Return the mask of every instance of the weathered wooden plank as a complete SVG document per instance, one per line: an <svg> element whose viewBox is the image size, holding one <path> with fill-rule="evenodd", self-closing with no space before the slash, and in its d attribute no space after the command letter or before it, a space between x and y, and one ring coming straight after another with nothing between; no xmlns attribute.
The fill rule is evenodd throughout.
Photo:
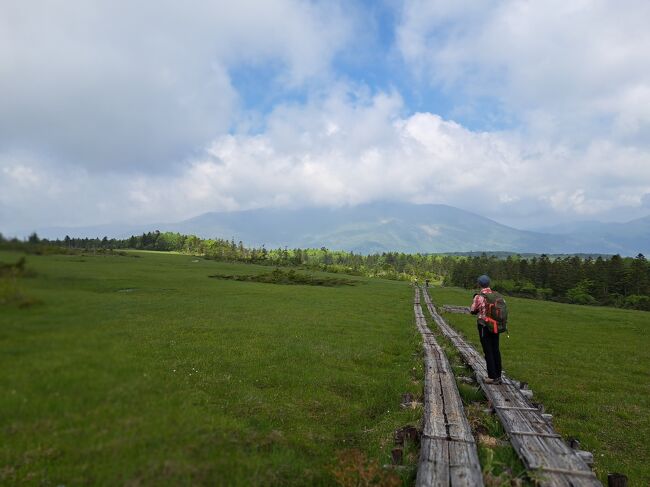
<svg viewBox="0 0 650 487"><path fill-rule="evenodd" d="M454 486L473 487L478 485L482 485L482 476L481 471L473 468L474 462L478 463L478 458L475 458L477 454L475 444L466 442L449 442L449 452L450 462L449 466L450 476L450 485Z"/></svg>
<svg viewBox="0 0 650 487"><path fill-rule="evenodd" d="M423 434L436 437L445 437L447 434L447 428L445 422L444 404L442 401L442 392L439 381L435 380L436 374L436 368L431 354L425 351L425 373L424 396L424 406L425 420L423 428ZM427 377L432 378L427 381Z"/></svg>
<svg viewBox="0 0 650 487"><path fill-rule="evenodd" d="M470 314L470 310L469 307L465 306L443 305L442 308L443 311L451 313Z"/></svg>
<svg viewBox="0 0 650 487"><path fill-rule="evenodd" d="M509 436L511 443L527 468L536 471L536 478L540 478L540 486L594 487L602 485L580 455L570 448L554 430L552 426L542 415L542 411L531 404L525 393L533 393L519 388L517 383L505 377L502 385L485 384L484 378L487 376L484 358L456 332L446 322L436 311L427 292L424 291L424 301L431 316L444 335L455 345L464 361L474 370L478 383L482 388Z"/></svg>
<svg viewBox="0 0 650 487"><path fill-rule="evenodd" d="M492 406L496 409L503 409L505 410L510 409L515 410L532 411L539 412L539 409L534 407L527 407L507 406Z"/></svg>
<svg viewBox="0 0 650 487"><path fill-rule="evenodd" d="M435 485L454 486L482 486L483 482L476 447L449 362L428 327L419 302L419 290L416 289L414 300L414 312L416 325L423 337L424 360L425 365L424 404L424 421L419 464L416 485L423 486Z"/></svg>
<svg viewBox="0 0 650 487"><path fill-rule="evenodd" d="M508 433L511 435L534 436L542 437L557 438L561 438L561 435L549 433L534 431L524 431L512 430Z"/></svg>
<svg viewBox="0 0 650 487"><path fill-rule="evenodd" d="M421 441L420 459L416 479L416 486L421 487L435 486L446 487L450 486L449 475L449 442L445 439L436 439L423 437Z"/></svg>

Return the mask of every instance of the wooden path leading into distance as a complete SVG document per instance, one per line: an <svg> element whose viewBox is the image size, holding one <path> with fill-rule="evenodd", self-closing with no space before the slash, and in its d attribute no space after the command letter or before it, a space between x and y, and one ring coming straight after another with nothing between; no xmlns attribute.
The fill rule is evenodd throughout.
<svg viewBox="0 0 650 487"><path fill-rule="evenodd" d="M420 456L416 481L416 486L464 486L471 487L483 485L483 479L475 442L449 362L427 325L420 303L420 289L415 287L414 310L417 327L423 338L425 369L424 392L424 423L421 438Z"/></svg>
<svg viewBox="0 0 650 487"><path fill-rule="evenodd" d="M530 391L522 391L518 383L505 377L502 385L486 384L484 380L487 374L484 358L456 332L437 312L431 301L428 291L424 290L425 303L431 316L441 331L458 350L465 363L472 368L480 385L507 433L514 448L528 470L535 472L541 486L593 487L602 485L579 453L567 445L542 414L541 410L529 402Z"/></svg>

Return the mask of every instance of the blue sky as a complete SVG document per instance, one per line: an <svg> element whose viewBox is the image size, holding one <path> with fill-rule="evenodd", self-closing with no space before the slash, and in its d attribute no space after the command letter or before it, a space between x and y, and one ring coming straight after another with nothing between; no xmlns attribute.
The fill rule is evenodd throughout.
<svg viewBox="0 0 650 487"><path fill-rule="evenodd" d="M452 119L473 130L497 130L513 126L512 114L505 114L499 101L488 96L477 97L468 102L461 91L452 86L444 87L430 84L410 70L403 58L396 50L396 32L400 19L400 6L397 2L364 1L348 6L355 14L363 18L360 29L355 32L354 48L341 50L332 58L332 67L337 77L355 83L360 83L375 91L397 91L404 100L403 112L408 115L417 112L429 112L438 114L446 119ZM268 114L276 104L290 102L304 103L309 91L307 85L285 89L276 80L281 74L283 66L276 62L270 61L263 63L235 65L230 71L233 84L242 98L245 108Z"/></svg>
<svg viewBox="0 0 650 487"><path fill-rule="evenodd" d="M518 227L533 228L580 220L623 221L650 214L650 33L646 27L650 6L646 1L581 0L577 2L508 0L443 2L439 0L331 1L269 0L161 2L55 0L47 2L0 2L0 231L10 235L48 226L69 226L119 222L138 223L181 220L204 212L266 207L339 206L385 200L445 204L461 207Z"/></svg>

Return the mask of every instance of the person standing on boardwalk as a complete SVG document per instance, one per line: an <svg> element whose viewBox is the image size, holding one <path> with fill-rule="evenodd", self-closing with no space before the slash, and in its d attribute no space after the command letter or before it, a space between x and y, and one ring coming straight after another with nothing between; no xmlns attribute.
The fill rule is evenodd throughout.
<svg viewBox="0 0 650 487"><path fill-rule="evenodd" d="M477 315L477 326L486 362L488 377L484 381L489 384L500 384L502 371L501 358L499 347L499 334L492 331L486 322L487 304L485 294L493 293L490 287L490 278L486 275L482 275L476 280L481 289L479 293L475 294L470 310L471 314Z"/></svg>

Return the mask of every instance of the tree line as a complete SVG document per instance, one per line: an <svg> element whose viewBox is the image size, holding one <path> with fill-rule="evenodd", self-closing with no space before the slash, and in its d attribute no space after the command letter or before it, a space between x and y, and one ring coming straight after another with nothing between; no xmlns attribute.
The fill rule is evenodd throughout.
<svg viewBox="0 0 650 487"><path fill-rule="evenodd" d="M319 249L281 248L268 250L265 246L255 247L244 246L243 242L218 238L206 239L191 235L184 235L179 233L154 231L123 239L107 238L72 238L67 236L63 239L48 240L40 238L34 233L24 242L16 239L5 240L4 247L22 248L33 253L47 253L57 249L62 252L79 250L90 251L128 249L159 251L173 251L223 261L279 266L299 266L326 271L402 280L410 280L416 277L441 281L452 269L456 257L424 254L408 254L396 252L386 252L368 255L343 251L333 251L323 247ZM0 244L4 240L0 237Z"/></svg>
<svg viewBox="0 0 650 487"><path fill-rule="evenodd" d="M366 255L352 252L328 250L324 247L317 249L249 247L232 239L206 239L191 235L154 231L124 239L106 238L69 238L52 240L42 239L33 233L26 241L8 240L0 236L0 244L4 247L28 247L31 252L113 251L120 249L132 249L158 251L173 251L223 261L279 266L298 266L310 269L400 280L427 279L447 285L475 288L477 275L487 274L492 278L494 289L509 295L581 304L602 305L650 310L650 265L641 253L634 258L615 256L549 256L544 254L527 258L517 255L473 255L407 254L399 252L385 252Z"/></svg>
<svg viewBox="0 0 650 487"><path fill-rule="evenodd" d="M638 254L635 258L623 257L616 255L604 259L602 256L581 258L577 256L566 256L562 258L551 258L543 253L541 256L528 259L512 256L502 259L484 255L457 260L453 269L446 279L445 284L470 288L475 287L476 276L485 273L491 277L494 289L509 295L553 300L578 304L603 305L650 310L650 265L643 254Z"/></svg>

